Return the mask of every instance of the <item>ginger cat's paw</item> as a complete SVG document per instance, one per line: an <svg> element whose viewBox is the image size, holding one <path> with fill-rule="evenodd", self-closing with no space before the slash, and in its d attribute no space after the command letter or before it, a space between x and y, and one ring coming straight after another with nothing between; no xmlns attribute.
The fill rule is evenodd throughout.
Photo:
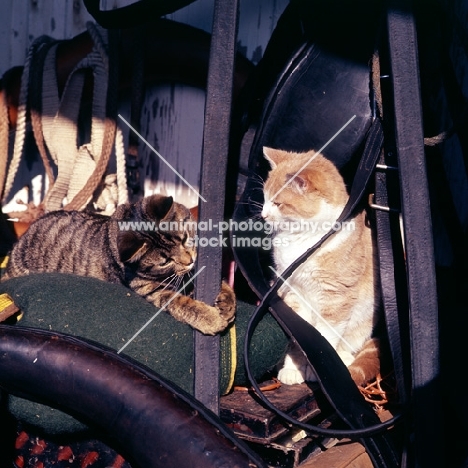
<svg viewBox="0 0 468 468"><path fill-rule="evenodd" d="M367 341L352 363L348 368L352 378L356 385L361 386L373 380L380 373L380 341L376 338L372 338Z"/></svg>
<svg viewBox="0 0 468 468"><path fill-rule="evenodd" d="M296 368L284 367L279 371L278 376L278 380L282 383L288 385L300 384L304 382L304 381L313 382L317 381L317 377L315 373L311 367L308 365L305 367L301 367L300 370Z"/></svg>
<svg viewBox="0 0 468 468"><path fill-rule="evenodd" d="M282 368L278 373L278 380L285 385L289 385L300 384L304 382L304 379L301 373L298 369L288 368Z"/></svg>
<svg viewBox="0 0 468 468"><path fill-rule="evenodd" d="M305 357L296 345L290 342L288 353L285 355L283 365L278 374L278 380L284 384L289 385L299 384L308 381L312 382L317 380L316 374Z"/></svg>

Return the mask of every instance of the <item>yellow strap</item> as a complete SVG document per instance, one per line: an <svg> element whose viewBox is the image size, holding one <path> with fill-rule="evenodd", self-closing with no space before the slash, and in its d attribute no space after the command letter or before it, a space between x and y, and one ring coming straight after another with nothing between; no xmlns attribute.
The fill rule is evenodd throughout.
<svg viewBox="0 0 468 468"><path fill-rule="evenodd" d="M14 304L14 302L8 294L4 293L2 294L0 294L0 312L7 308L9 306L13 304Z"/></svg>
<svg viewBox="0 0 468 468"><path fill-rule="evenodd" d="M231 364L229 380L228 384L226 389L225 389L223 394L226 394L233 388L235 376L237 364L237 338L236 329L235 325L232 325L229 330L231 350Z"/></svg>
<svg viewBox="0 0 468 468"><path fill-rule="evenodd" d="M0 296L0 323L15 314L19 312L20 310L16 305L10 296L6 293L2 293ZM20 320L23 314L22 313L17 317L17 321Z"/></svg>
<svg viewBox="0 0 468 468"><path fill-rule="evenodd" d="M7 256L3 257L0 257L0 269L5 269L8 263L9 257Z"/></svg>

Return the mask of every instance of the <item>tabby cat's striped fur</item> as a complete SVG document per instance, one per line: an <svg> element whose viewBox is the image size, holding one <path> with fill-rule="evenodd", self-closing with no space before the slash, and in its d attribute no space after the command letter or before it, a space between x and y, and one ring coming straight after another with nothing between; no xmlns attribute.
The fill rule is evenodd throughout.
<svg viewBox="0 0 468 468"><path fill-rule="evenodd" d="M195 224L187 208L168 197L153 195L133 204L120 205L112 217L108 217L89 212L59 211L48 213L34 222L14 246L11 252L5 279L41 272L61 272L93 277L102 280L127 286L156 306L163 307L176 319L189 325L205 334L215 334L224 330L233 319L235 311L235 298L232 289L224 283L213 307L182 294L174 295L182 283L183 279L193 268L196 256L193 240L195 233ZM148 222L164 228L152 229L150 224L138 230L127 224L125 229L122 222Z"/></svg>

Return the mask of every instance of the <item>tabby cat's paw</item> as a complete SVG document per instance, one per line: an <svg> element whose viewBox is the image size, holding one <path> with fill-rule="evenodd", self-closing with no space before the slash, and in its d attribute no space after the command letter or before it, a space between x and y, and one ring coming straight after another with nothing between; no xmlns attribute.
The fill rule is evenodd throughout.
<svg viewBox="0 0 468 468"><path fill-rule="evenodd" d="M191 317L194 319L186 322L204 334L209 335L214 335L223 332L235 318L236 306L236 300L234 292L230 286L223 282L221 288L221 290L215 301L214 307L195 301L198 305L199 311Z"/></svg>
<svg viewBox="0 0 468 468"><path fill-rule="evenodd" d="M235 317L236 307L236 299L235 294L231 287L226 283L222 282L221 290L217 297L215 301L215 306L219 313L222 318L227 321L226 326L233 321Z"/></svg>

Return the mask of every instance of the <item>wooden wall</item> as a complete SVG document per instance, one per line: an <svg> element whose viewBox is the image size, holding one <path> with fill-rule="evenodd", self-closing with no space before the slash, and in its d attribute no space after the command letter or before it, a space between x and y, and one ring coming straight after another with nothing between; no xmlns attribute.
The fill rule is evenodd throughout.
<svg viewBox="0 0 468 468"><path fill-rule="evenodd" d="M142 114L142 134L155 149L174 166L194 187L198 186L205 95L202 90L167 82L148 89ZM2 46L0 50L0 75L15 65L23 65L29 47L33 40L44 34L59 39L70 38L86 30L86 22L92 20L81 0L1 0L0 5L0 39ZM289 0L241 0L238 46L244 55L255 63L260 59L277 20ZM142 157L145 195L160 192L175 196L177 200L191 206L197 204L197 197L168 167L161 163L150 149L143 145ZM20 198L27 202L27 196L22 188L33 180L32 199L37 203L41 198L42 186L41 167L39 163L23 165L15 183L15 187L5 211L18 205L13 201ZM209 32L211 28L213 5L213 0L199 0L169 16L170 19L189 24ZM108 9L131 4L133 0L101 0L101 8ZM129 113L128 103L122 102L121 113L126 118ZM125 125L121 122L125 137L128 133Z"/></svg>

